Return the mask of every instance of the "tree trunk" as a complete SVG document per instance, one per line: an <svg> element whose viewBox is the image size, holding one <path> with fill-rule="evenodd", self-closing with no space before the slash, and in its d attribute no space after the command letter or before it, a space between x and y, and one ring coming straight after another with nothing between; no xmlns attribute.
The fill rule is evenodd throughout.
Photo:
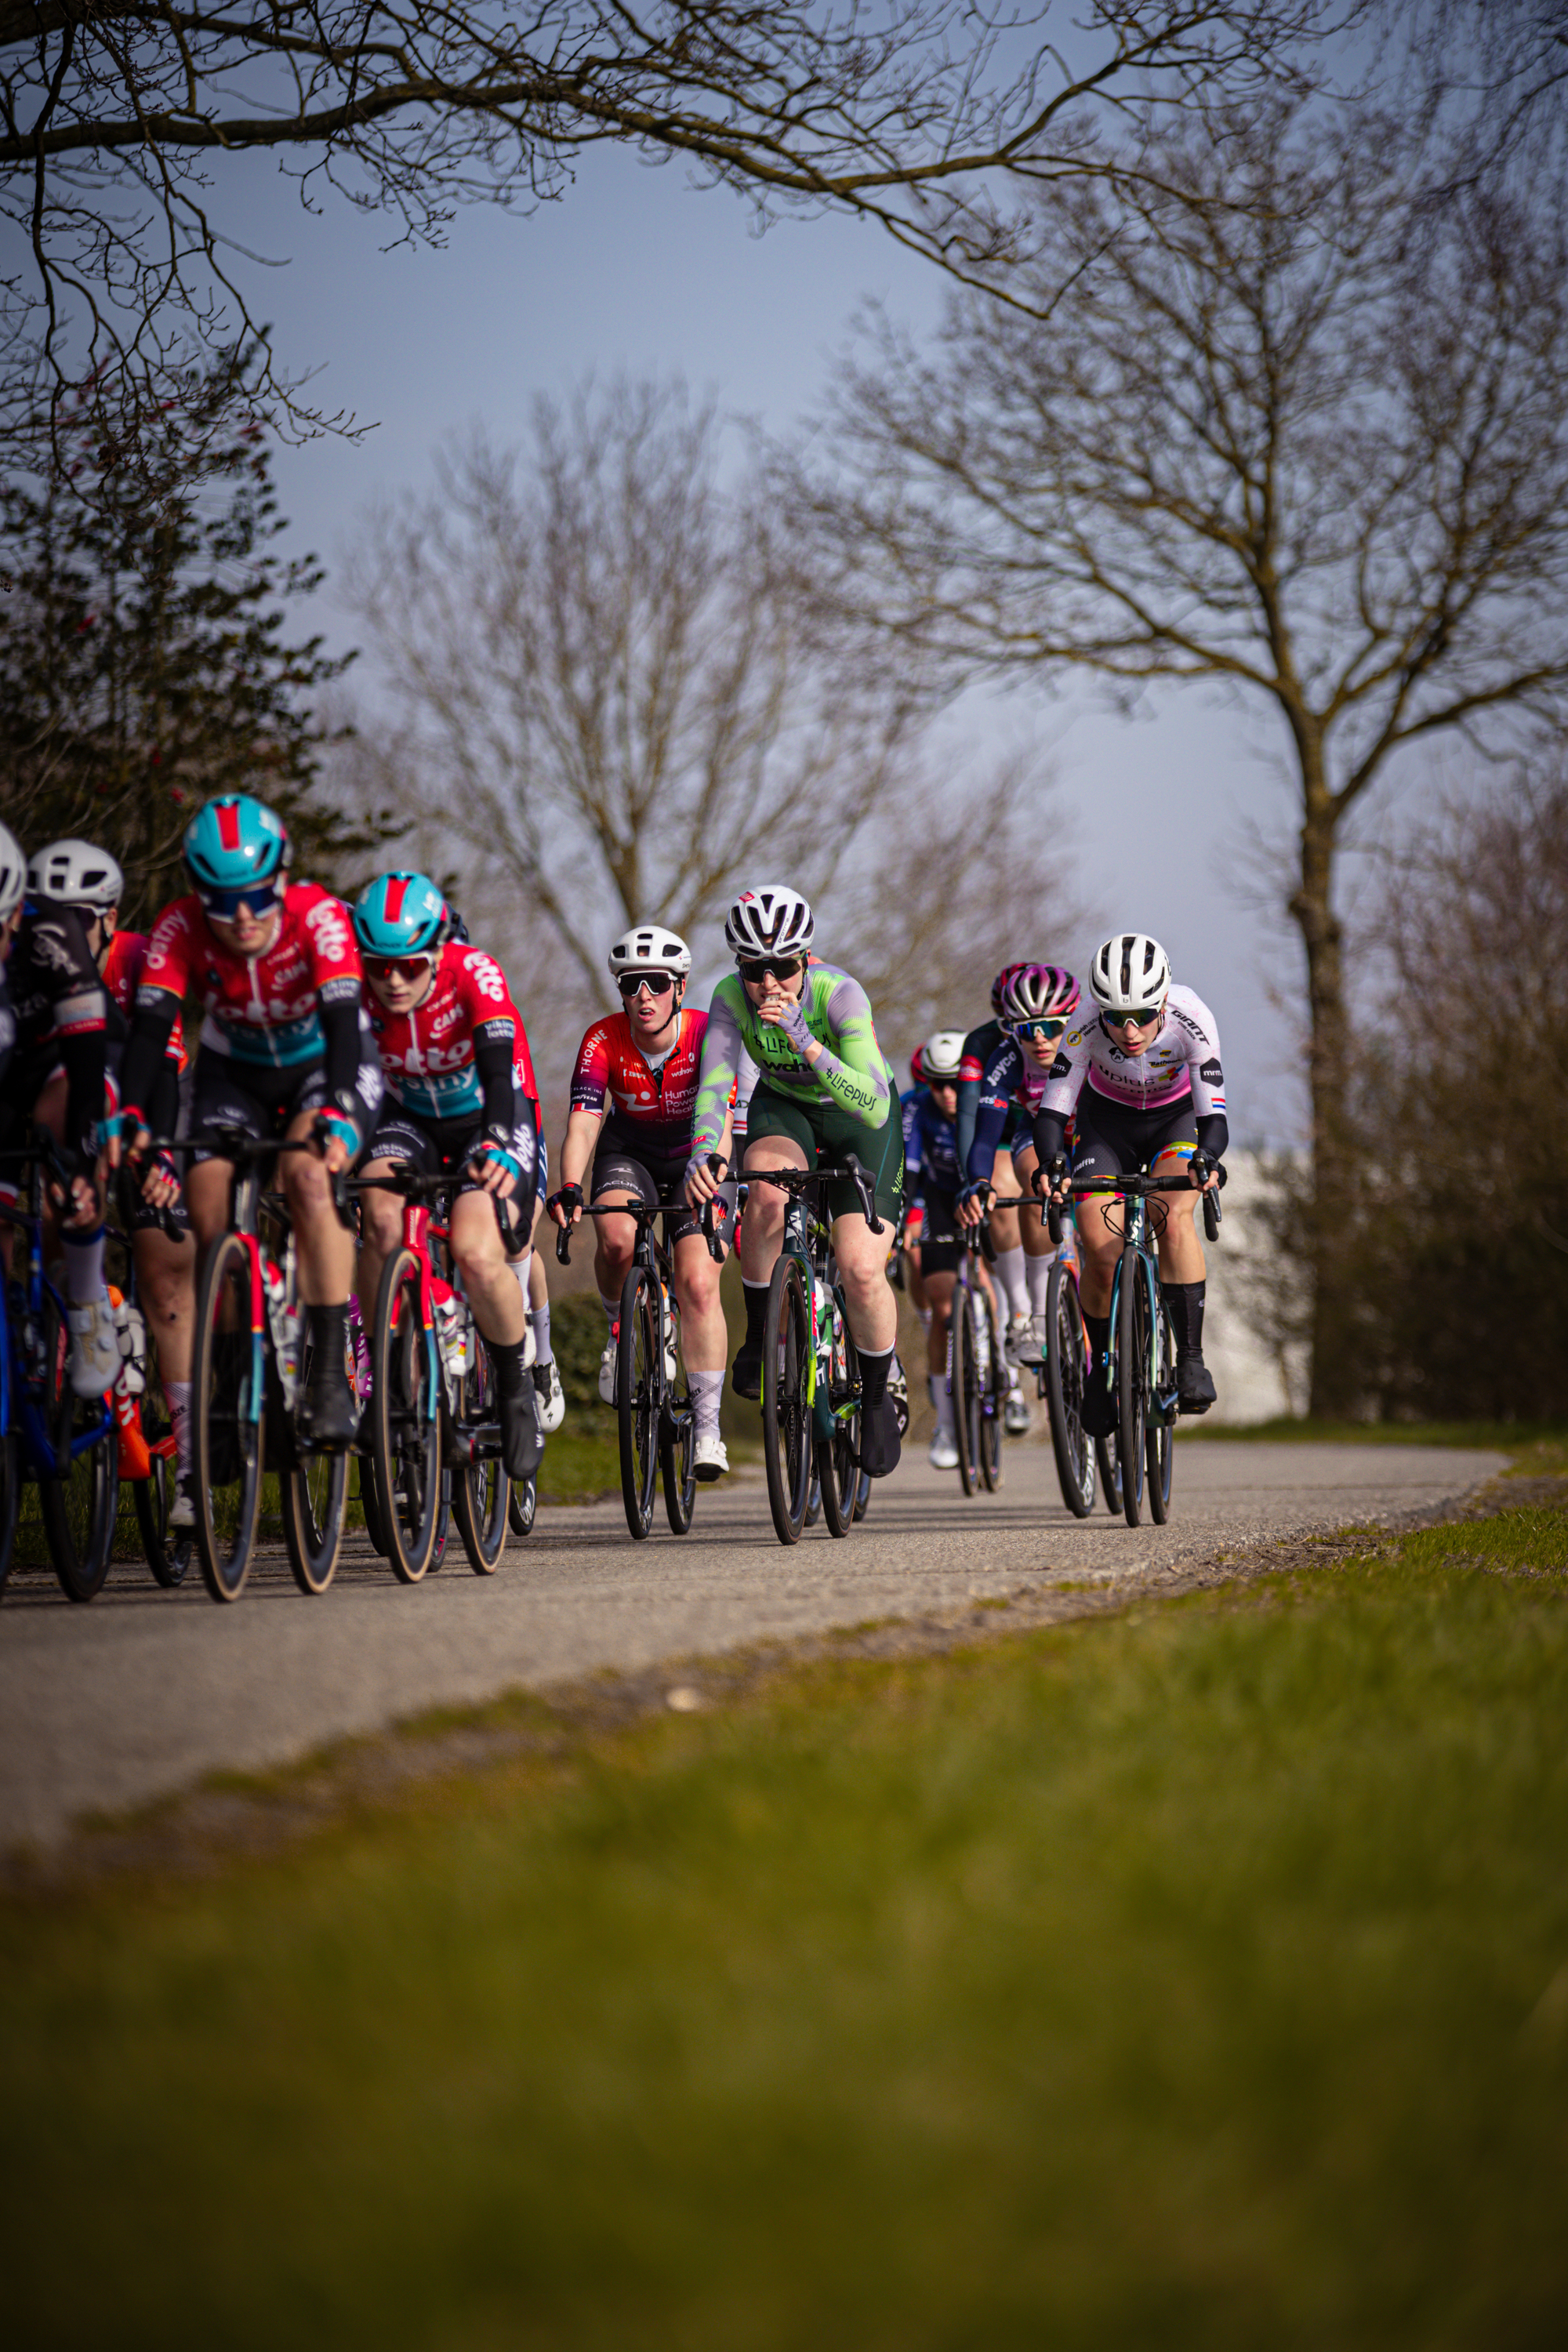
<svg viewBox="0 0 1568 2352"><path fill-rule="evenodd" d="M1343 984L1342 927L1332 908L1331 891L1338 812L1324 776L1321 744L1302 744L1304 817L1300 836L1300 877L1289 907L1305 945L1310 1029L1309 1065L1313 1161L1307 1238L1312 1276L1309 1412L1310 1418L1344 1418L1356 1395L1358 1355L1352 1255L1344 1243L1353 1224L1354 1160L1349 1131L1349 1041Z"/></svg>

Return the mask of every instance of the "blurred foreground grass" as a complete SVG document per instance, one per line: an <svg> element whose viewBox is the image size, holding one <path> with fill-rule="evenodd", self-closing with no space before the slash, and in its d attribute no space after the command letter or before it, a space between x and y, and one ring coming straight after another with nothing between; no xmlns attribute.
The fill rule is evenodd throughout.
<svg viewBox="0 0 1568 2352"><path fill-rule="evenodd" d="M791 1668L748 1705L591 1738L521 1699L495 1713L539 1720L540 1751L341 1821L279 1862L0 1909L6 1998L0 2031L8 2336L14 2344L672 2347L1331 2347L1556 2345L1568 2315L1568 1513L1537 1508L1408 1538L1398 1553L936 1659Z"/></svg>

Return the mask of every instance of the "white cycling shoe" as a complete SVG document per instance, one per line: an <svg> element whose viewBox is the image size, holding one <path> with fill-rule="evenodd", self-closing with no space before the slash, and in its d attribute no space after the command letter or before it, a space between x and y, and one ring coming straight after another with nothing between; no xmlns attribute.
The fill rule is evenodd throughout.
<svg viewBox="0 0 1568 2352"><path fill-rule="evenodd" d="M190 1473L176 1477L174 1497L169 1507L166 1524L170 1529L184 1531L195 1528L197 1517L194 1477Z"/></svg>
<svg viewBox="0 0 1568 2352"><path fill-rule="evenodd" d="M694 1474L700 1481L711 1482L725 1475L730 1469L726 1446L720 1435L704 1433L697 1436L694 1447Z"/></svg>
<svg viewBox="0 0 1568 2352"><path fill-rule="evenodd" d="M1004 1351L1007 1360L1016 1366L1021 1360L1020 1350L1027 1345L1031 1321L1026 1314L1012 1317L1007 1325L1004 1339Z"/></svg>
<svg viewBox="0 0 1568 2352"><path fill-rule="evenodd" d="M1027 1404L1021 1389L1016 1385L1009 1390L1004 1408L1004 1427L1007 1434L1016 1436L1026 1433L1030 1426L1030 1417Z"/></svg>
<svg viewBox="0 0 1568 2352"><path fill-rule="evenodd" d="M602 1401L608 1405L614 1406L616 1402L616 1385L618 1353L618 1324L612 1331L601 1357L598 1376L598 1391Z"/></svg>
<svg viewBox="0 0 1568 2352"><path fill-rule="evenodd" d="M81 1399L101 1398L113 1387L120 1375L122 1362L113 1308L106 1295L85 1306L68 1307L68 1323L71 1337L68 1373L72 1391Z"/></svg>
<svg viewBox="0 0 1568 2352"><path fill-rule="evenodd" d="M552 1357L547 1364L535 1363L531 1368L535 1396L535 1412L542 1436L550 1434L560 1427L564 1418L565 1403L563 1390L556 1362Z"/></svg>
<svg viewBox="0 0 1568 2352"><path fill-rule="evenodd" d="M1048 1324L1047 1316L1043 1313L1032 1315L1028 1319L1018 1345L1016 1361L1026 1366L1037 1366L1046 1360L1047 1346Z"/></svg>
<svg viewBox="0 0 1568 2352"><path fill-rule="evenodd" d="M933 1437L928 1449L928 1462L932 1468L941 1471L952 1471L959 1467L959 1455L954 1438L951 1433L939 1429Z"/></svg>

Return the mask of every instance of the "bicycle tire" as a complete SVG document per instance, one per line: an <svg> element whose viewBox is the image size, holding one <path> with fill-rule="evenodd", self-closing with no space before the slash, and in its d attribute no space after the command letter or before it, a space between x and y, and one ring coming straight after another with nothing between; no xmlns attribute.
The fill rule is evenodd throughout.
<svg viewBox="0 0 1568 2352"><path fill-rule="evenodd" d="M815 1526L821 1517L823 1507L820 1477L817 1469L814 1466L811 1477L804 1522L806 1528Z"/></svg>
<svg viewBox="0 0 1568 2352"><path fill-rule="evenodd" d="M867 1473L862 1471L858 1474L857 1491L853 1515L856 1524L864 1519L872 1492L874 1483Z"/></svg>
<svg viewBox="0 0 1568 2352"><path fill-rule="evenodd" d="M1153 1381L1146 1427L1146 1455L1150 1515L1155 1525L1167 1523L1173 1469L1173 1436L1174 1356L1173 1335L1162 1294L1157 1284L1158 1320L1153 1336ZM1172 1412L1168 1418L1159 1403L1162 1397L1172 1397Z"/></svg>
<svg viewBox="0 0 1568 2352"><path fill-rule="evenodd" d="M837 1408L859 1392L859 1366L841 1286L835 1289L840 1338L830 1357L829 1400L836 1414L833 1438L816 1442L816 1471L820 1491L822 1513L832 1537L842 1539L850 1534L855 1521L855 1502L858 1485L859 1410L840 1419Z"/></svg>
<svg viewBox="0 0 1568 2352"><path fill-rule="evenodd" d="M979 1486L980 1418L977 1348L973 1305L966 1287L961 1284L953 1290L949 1344L949 1379L961 1489L965 1497L973 1496Z"/></svg>
<svg viewBox="0 0 1568 2352"><path fill-rule="evenodd" d="M357 1496L363 1514L367 1539L375 1554L384 1559L390 1558L373 1454L369 1451L359 1451L353 1457L357 1465Z"/></svg>
<svg viewBox="0 0 1568 2352"><path fill-rule="evenodd" d="M635 1540L644 1540L650 1532L658 1470L658 1448L663 1386L660 1318L652 1276L645 1266L634 1265L626 1277L620 1298L616 1387L623 1502L628 1528Z"/></svg>
<svg viewBox="0 0 1568 2352"><path fill-rule="evenodd" d="M1097 1437L1094 1442L1101 1490L1110 1514L1116 1519L1123 1517L1122 1489L1119 1442L1114 1432L1107 1436Z"/></svg>
<svg viewBox="0 0 1568 2352"><path fill-rule="evenodd" d="M672 1533L683 1537L692 1525L697 1488L695 1456L696 1437L695 1416L689 1394L667 1393L661 1423L658 1454L668 1518Z"/></svg>
<svg viewBox="0 0 1568 2352"><path fill-rule="evenodd" d="M509 1523L510 1487L497 1452L496 1456L457 1465L453 1480L452 1510L471 1570L478 1575L493 1575L504 1550ZM471 1428L488 1414L492 1400L493 1374L482 1339L470 1320L468 1339L474 1352L462 1381L463 1417Z"/></svg>
<svg viewBox="0 0 1568 2352"><path fill-rule="evenodd" d="M15 1431L0 1433L0 1591L4 1590L11 1568L20 1502L20 1468L17 1439ZM0 1331L0 1344L5 1344L5 1335Z"/></svg>
<svg viewBox="0 0 1568 2352"><path fill-rule="evenodd" d="M150 1477L131 1482L133 1505L144 1557L155 1581L164 1590L177 1589L186 1578L195 1552L194 1534L187 1528L170 1533L167 1516L177 1475L177 1456L156 1451L161 1442L172 1436L172 1425L162 1398L154 1395L155 1382L150 1371L142 1404L142 1428L152 1457Z"/></svg>
<svg viewBox="0 0 1568 2352"><path fill-rule="evenodd" d="M449 1545L453 1517L453 1470L449 1462L444 1462L440 1476L436 1537L427 1575L437 1573L444 1564ZM510 1506L509 1501L509 1527L510 1516Z"/></svg>
<svg viewBox="0 0 1568 2352"><path fill-rule="evenodd" d="M537 1508L537 1475L531 1475L527 1480L513 1482L508 1506L508 1524L510 1533L519 1538L526 1538L532 1530Z"/></svg>
<svg viewBox="0 0 1568 2352"><path fill-rule="evenodd" d="M429 1360L431 1338L425 1327L421 1297L421 1262L416 1251L404 1247L386 1261L379 1286L371 1334L372 1382L371 1442L380 1549L400 1581L410 1584L424 1580L434 1548L440 1497L441 1426L438 1372L432 1388Z"/></svg>
<svg viewBox="0 0 1568 2352"><path fill-rule="evenodd" d="M784 1254L775 1265L769 1288L764 1328L762 1402L764 1458L772 1514L781 1544L794 1545L802 1533L815 1454L805 1387L810 1349L810 1319L802 1265L793 1255Z"/></svg>
<svg viewBox="0 0 1568 2352"><path fill-rule="evenodd" d="M1092 1511L1095 1496L1095 1447L1082 1426L1085 1361L1085 1346L1076 1286L1058 1253L1050 1268L1047 1299L1047 1403L1058 1478L1064 1504L1076 1517L1085 1517Z"/></svg>
<svg viewBox="0 0 1568 2352"><path fill-rule="evenodd" d="M66 1465L61 1475L39 1480L40 1510L51 1560L61 1589L73 1602L88 1603L102 1590L111 1559L118 1507L118 1442L112 1420L97 1441L72 1454L72 1443L102 1416L102 1400L76 1398L68 1381L69 1332L53 1295L46 1297L42 1324L48 1392L45 1403L51 1444Z"/></svg>
<svg viewBox="0 0 1568 2352"><path fill-rule="evenodd" d="M983 1326L981 1357L983 1367L989 1367L980 1388L980 1467L982 1481L986 1493L998 1492L1003 1481L1002 1458L1003 1415L1007 1393L1005 1364L996 1334L994 1318L983 1296L976 1311L977 1328Z"/></svg>
<svg viewBox="0 0 1568 2352"><path fill-rule="evenodd" d="M1129 1527L1136 1528L1141 1522L1145 1468L1147 1330L1147 1302L1143 1263L1137 1250L1128 1248L1121 1260L1116 1330L1119 1456L1121 1467L1123 1515Z"/></svg>
<svg viewBox="0 0 1568 2352"><path fill-rule="evenodd" d="M286 1552L297 1586L307 1597L317 1597L331 1584L341 1553L346 1517L350 1454L346 1450L320 1451L301 1445L297 1427L289 1432L289 1456L279 1471L280 1512ZM298 1391L304 1394L310 1376L312 1342L307 1327L300 1351ZM345 1374L353 1387L353 1359L345 1348Z"/></svg>

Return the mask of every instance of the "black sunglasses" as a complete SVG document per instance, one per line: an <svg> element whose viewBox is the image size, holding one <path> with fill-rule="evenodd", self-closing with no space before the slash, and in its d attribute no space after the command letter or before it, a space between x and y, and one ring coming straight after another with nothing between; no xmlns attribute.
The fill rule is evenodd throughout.
<svg viewBox="0 0 1568 2352"><path fill-rule="evenodd" d="M1054 1040L1064 1034L1069 1025L1068 1017L1037 1016L1004 1024L1013 1036L1018 1040L1034 1039Z"/></svg>
<svg viewBox="0 0 1568 2352"><path fill-rule="evenodd" d="M1118 1029L1131 1024L1140 1027L1148 1025L1158 1018L1162 1008L1158 1003L1151 1007L1127 1009L1119 1013L1104 1013L1101 1017L1108 1028Z"/></svg>
<svg viewBox="0 0 1568 2352"><path fill-rule="evenodd" d="M664 996L675 987L675 978L668 971L661 971L626 972L617 975L617 986L624 999L631 1001L645 988L654 996Z"/></svg>
<svg viewBox="0 0 1568 2352"><path fill-rule="evenodd" d="M795 957L773 957L752 960L739 960L738 971L743 981L758 985L771 974L783 981L795 976L804 969L802 958Z"/></svg>

